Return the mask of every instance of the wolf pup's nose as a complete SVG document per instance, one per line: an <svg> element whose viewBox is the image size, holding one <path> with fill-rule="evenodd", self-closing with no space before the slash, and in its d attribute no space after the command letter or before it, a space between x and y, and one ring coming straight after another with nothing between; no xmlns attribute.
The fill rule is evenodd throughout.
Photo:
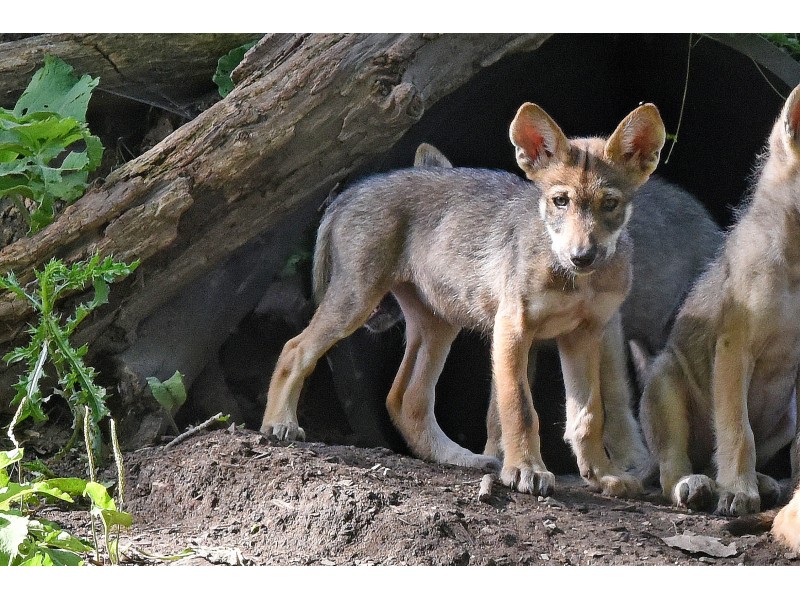
<svg viewBox="0 0 800 600"><path fill-rule="evenodd" d="M591 247L578 249L571 254L570 259L571 263L578 269L585 269L592 265L597 255L597 246L589 246Z"/></svg>

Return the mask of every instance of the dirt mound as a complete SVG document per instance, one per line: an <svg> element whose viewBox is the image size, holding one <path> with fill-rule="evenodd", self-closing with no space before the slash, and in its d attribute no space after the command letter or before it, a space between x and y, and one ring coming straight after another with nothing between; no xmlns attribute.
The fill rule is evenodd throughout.
<svg viewBox="0 0 800 600"><path fill-rule="evenodd" d="M126 509L134 514L134 528L122 536L122 547L131 546L128 556L144 561L144 555L171 555L192 547L193 553L176 564L337 565L581 565L800 564L800 558L774 543L768 535L734 537L722 529L727 520L711 515L683 512L666 505L654 490L635 500L606 498L591 492L577 476L558 476L555 496L546 499L520 494L496 484L489 502L478 501L481 472L427 463L383 449L368 449L312 443L278 443L251 431L229 430L201 434L171 448L153 447L126 455Z"/></svg>

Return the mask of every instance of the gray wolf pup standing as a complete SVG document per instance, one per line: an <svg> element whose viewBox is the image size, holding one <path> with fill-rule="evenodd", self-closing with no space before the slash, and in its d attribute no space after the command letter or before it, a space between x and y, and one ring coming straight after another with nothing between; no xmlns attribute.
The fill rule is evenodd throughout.
<svg viewBox="0 0 800 600"><path fill-rule="evenodd" d="M272 376L261 432L286 440L304 436L295 416L300 388L320 357L334 344L360 327L387 292L392 291L406 318L406 350L387 400L389 414L415 455L436 461L486 469L496 468L496 458L471 453L445 436L434 418L434 388L453 340L461 328L473 328L491 336L493 372L503 444L502 482L521 491L545 495L552 493L554 478L541 459L538 424L527 376L528 351L535 339L557 339L567 395L567 432L582 475L592 487L616 496L639 493L640 482L611 463L603 446L603 407L600 391L600 347L604 331L629 291L631 244L624 228L632 212L631 196L656 167L666 135L656 106L644 104L627 116L607 140L596 138L569 139L540 107L527 103L520 108L509 129L518 163L532 183L511 174L479 169L408 169L371 177L343 192L328 209L319 228L314 260L314 287L319 306L306 330L286 343Z"/></svg>
<svg viewBox="0 0 800 600"><path fill-rule="evenodd" d="M699 202L687 191L653 175L634 195L634 210L627 227L633 246L633 278L631 290L619 310L625 342L635 343L642 356L640 362L654 356L664 348L674 319L693 283L715 256L723 241L722 233ZM649 462L649 455L632 408L632 393L629 385L624 340L613 334L604 336L601 358L601 393L605 410L605 446L614 464L627 470L644 470ZM387 330L403 318L400 308L389 296L384 299L364 326L375 333ZM452 168L452 163L434 146L424 143L417 148L413 166L423 168ZM496 403L492 397L487 420L487 445L483 453L500 457L502 451L500 426ZM528 364L529 382L533 385L538 344L533 344Z"/></svg>
<svg viewBox="0 0 800 600"><path fill-rule="evenodd" d="M762 498L773 498L780 494L777 482L756 471L778 451L797 437L797 401L794 393L800 372L800 159L800 85L790 95L769 137L768 148L749 204L727 236L722 252L697 282L680 311L664 352L657 357L641 402L642 424L648 444L658 459L663 493L677 505L695 508L712 508L722 515L740 515L759 511ZM797 460L792 468L797 481Z"/></svg>

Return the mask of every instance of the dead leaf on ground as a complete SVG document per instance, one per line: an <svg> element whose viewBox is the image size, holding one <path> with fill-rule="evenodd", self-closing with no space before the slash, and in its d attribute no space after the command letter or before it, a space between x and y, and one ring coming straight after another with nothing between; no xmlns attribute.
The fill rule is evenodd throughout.
<svg viewBox="0 0 800 600"><path fill-rule="evenodd" d="M739 553L735 543L727 545L722 544L719 539L714 537L690 534L683 534L674 536L661 538L667 545L695 554L705 554L712 557L723 558L735 556Z"/></svg>

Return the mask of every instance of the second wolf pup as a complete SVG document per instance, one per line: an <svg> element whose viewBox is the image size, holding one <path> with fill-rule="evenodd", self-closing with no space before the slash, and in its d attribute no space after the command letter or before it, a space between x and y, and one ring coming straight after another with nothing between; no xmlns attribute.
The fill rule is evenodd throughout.
<svg viewBox="0 0 800 600"><path fill-rule="evenodd" d="M369 178L343 192L329 207L320 225L314 259L314 284L319 306L308 327L284 346L270 384L261 432L291 439L304 435L296 417L298 396L304 380L327 349L362 325L383 296L391 290L406 318L406 351L386 403L391 417L414 453L425 459L491 469L497 460L469 452L445 436L434 418L434 389L450 347L461 327L473 328L491 334L493 371L502 430L503 453L502 482L521 491L549 495L555 480L541 459L537 421L527 377L528 350L535 339L557 338L567 395L567 430L582 476L594 487L612 495L638 494L641 484L611 463L603 447L603 407L600 391L599 356L603 332L629 291L631 245L624 228L632 212L631 196L656 168L666 132L655 105L643 105L629 114L608 139L590 138L570 140L540 107L527 103L520 108L509 129L519 164L533 184L507 173L473 169L408 169Z"/></svg>
<svg viewBox="0 0 800 600"><path fill-rule="evenodd" d="M655 360L641 403L642 426L651 449L658 457L662 492L680 507L715 508L722 515L741 515L759 511L762 496L773 498L781 492L776 482L756 470L796 437L798 412L795 391L800 373L800 85L790 95L769 137L768 147L750 203L727 236L723 251L696 283L678 315L665 351Z"/></svg>

